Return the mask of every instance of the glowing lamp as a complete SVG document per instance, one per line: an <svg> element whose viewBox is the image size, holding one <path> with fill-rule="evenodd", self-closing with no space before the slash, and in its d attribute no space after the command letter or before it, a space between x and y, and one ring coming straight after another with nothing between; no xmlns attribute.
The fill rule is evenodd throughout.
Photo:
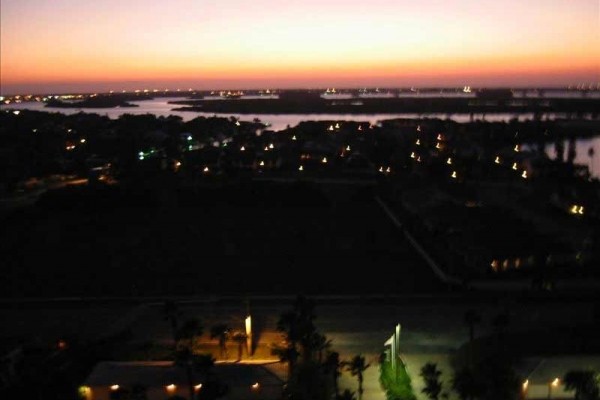
<svg viewBox="0 0 600 400"><path fill-rule="evenodd" d="M111 391L115 391L119 389L121 387L117 384L114 384L110 386L110 389Z"/></svg>

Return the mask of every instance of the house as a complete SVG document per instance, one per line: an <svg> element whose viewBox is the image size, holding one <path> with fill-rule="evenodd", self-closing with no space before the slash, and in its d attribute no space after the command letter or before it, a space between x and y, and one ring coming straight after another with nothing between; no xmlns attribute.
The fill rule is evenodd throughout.
<svg viewBox="0 0 600 400"><path fill-rule="evenodd" d="M88 400L109 400L115 397L115 393L136 390L142 390L146 395L148 400L162 400L174 396L189 397L189 387L186 369L175 365L170 361L139 361L134 362L101 362L97 364L80 389L80 393ZM226 392L221 399L226 400L250 400L257 399L266 400L282 398L284 382L264 366L259 364L231 363L217 363L213 368L213 373L217 380L226 386ZM194 392L199 393L203 390L202 386L206 378L198 375L194 379Z"/></svg>

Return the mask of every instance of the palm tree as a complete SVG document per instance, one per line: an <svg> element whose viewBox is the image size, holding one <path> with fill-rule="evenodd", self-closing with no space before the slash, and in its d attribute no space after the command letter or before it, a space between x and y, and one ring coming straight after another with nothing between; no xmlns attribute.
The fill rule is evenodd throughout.
<svg viewBox="0 0 600 400"><path fill-rule="evenodd" d="M441 371L437 370L437 365L434 363L427 363L422 367L420 371L420 375L423 379L425 383L425 387L422 389L422 393L425 393L429 399L434 400L438 400L442 387L440 380Z"/></svg>
<svg viewBox="0 0 600 400"><path fill-rule="evenodd" d="M230 331L227 325L223 324L216 324L211 329L210 338L213 339L217 338L218 340L220 352L222 358L228 358L226 343L230 336Z"/></svg>
<svg viewBox="0 0 600 400"><path fill-rule="evenodd" d="M365 370L371 365L366 363L365 357L361 355L356 355L349 361L345 361L342 363L346 369L350 372L352 376L357 376L358 384L358 400L362 399L363 390L363 386L364 374Z"/></svg>
<svg viewBox="0 0 600 400"><path fill-rule="evenodd" d="M289 348L298 351L298 345L300 345L303 359L310 361L313 349L313 335L317 332L313 322L316 317L314 310L315 306L314 301L307 299L302 296L298 296L293 305L292 310L282 314L277 324L277 330L284 334L284 338ZM296 362L293 358L289 362ZM293 369L293 365L290 365L290 369Z"/></svg>
<svg viewBox="0 0 600 400"><path fill-rule="evenodd" d="M311 342L310 347L314 350L318 352L317 360L320 365L322 362L323 352L331 347L331 340L328 340L325 335L315 332L311 338Z"/></svg>
<svg viewBox="0 0 600 400"><path fill-rule="evenodd" d="M452 380L452 387L458 394L461 400L470 400L474 398L479 395L481 391L477 382L477 378L471 369L466 367L456 371Z"/></svg>
<svg viewBox="0 0 600 400"><path fill-rule="evenodd" d="M481 322L481 316L474 310L470 309L465 313L464 320L466 325L468 325L469 329L469 341L473 343L475 331L475 325L480 324Z"/></svg>
<svg viewBox="0 0 600 400"><path fill-rule="evenodd" d="M195 372L202 376L205 379L214 364L214 360L210 354L195 355L189 348L184 348L175 352L175 359L174 364L181 367L185 368L189 392L189 400L194 400L195 396L195 386L197 383L195 379Z"/></svg>
<svg viewBox="0 0 600 400"><path fill-rule="evenodd" d="M341 375L342 364L340 361L339 353L335 352L328 352L326 357L325 364L326 371L330 372L332 376L333 382L333 386L335 395L338 396L339 394L339 387L338 380Z"/></svg>
<svg viewBox="0 0 600 400"><path fill-rule="evenodd" d="M281 347L277 346L272 349L271 353L279 358L281 362L288 364L288 379L293 375L298 358L299 354L295 347L293 347L288 344L288 345Z"/></svg>
<svg viewBox="0 0 600 400"><path fill-rule="evenodd" d="M184 343L184 347L185 345L193 355L195 339L203 334L204 329L202 324L197 318L188 320L178 329L176 337L178 341L188 341L188 343Z"/></svg>
<svg viewBox="0 0 600 400"><path fill-rule="evenodd" d="M231 336L234 342L237 344L238 348L238 360L239 362L242 358L243 351L243 347L246 343L248 337L246 333L242 331L235 331Z"/></svg>
<svg viewBox="0 0 600 400"><path fill-rule="evenodd" d="M566 391L575 391L575 400L595 400L599 398L598 375L595 371L589 370L572 370L567 372L563 379Z"/></svg>
<svg viewBox="0 0 600 400"><path fill-rule="evenodd" d="M164 319L168 321L171 327L172 336L175 343L177 342L177 335L179 318L181 314L176 303L170 300L166 300L164 304L163 309Z"/></svg>

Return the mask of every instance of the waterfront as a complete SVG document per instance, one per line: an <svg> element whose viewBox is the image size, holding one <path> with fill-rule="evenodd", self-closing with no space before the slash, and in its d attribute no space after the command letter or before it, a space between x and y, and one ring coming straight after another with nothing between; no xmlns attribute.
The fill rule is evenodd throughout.
<svg viewBox="0 0 600 400"><path fill-rule="evenodd" d="M152 114L158 117L166 117L173 115L180 117L186 122L198 117L211 117L215 116L227 118L233 117L240 120L249 121L257 119L268 125L269 129L277 132L296 126L303 121L358 121L376 124L380 121L399 118L416 119L426 118L435 119L448 119L461 123L471 122L471 114L400 114L396 113L368 114L246 114L236 113L221 114L206 112L182 111L171 111L179 105L170 103L188 98L158 97L151 100L131 102L139 107L99 109L89 108L59 108L45 107L43 102L24 102L7 106L0 106L0 110L29 110L45 112L58 112L69 115L81 112L94 113L116 119L125 114L141 115L146 114ZM600 173L600 157L596 156L592 157L588 156L589 149L593 148L595 153L600 152L600 135L590 139L578 139L576 148L577 154L575 161L579 164L588 166L592 175L598 177ZM512 120L524 121L533 118L533 114L529 113L521 114L498 113L494 114L473 114L473 120L481 120L489 122L508 122ZM553 145L547 145L547 152L550 158L555 158ZM565 117L561 114L553 113L544 115L548 119Z"/></svg>

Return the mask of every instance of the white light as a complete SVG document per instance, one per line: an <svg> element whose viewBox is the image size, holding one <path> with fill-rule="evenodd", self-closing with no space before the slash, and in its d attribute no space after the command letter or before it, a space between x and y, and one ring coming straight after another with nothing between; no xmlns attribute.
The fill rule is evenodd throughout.
<svg viewBox="0 0 600 400"><path fill-rule="evenodd" d="M456 171L453 171L451 177L455 179L457 178L457 174Z"/></svg>
<svg viewBox="0 0 600 400"><path fill-rule="evenodd" d="M259 165L262 166L264 166L264 164L265 166L264 161L260 161Z"/></svg>
<svg viewBox="0 0 600 400"><path fill-rule="evenodd" d="M14 111L13 112L14 115L19 115L20 113L20 111L18 110L16 110Z"/></svg>
<svg viewBox="0 0 600 400"><path fill-rule="evenodd" d="M515 152L519 152L520 151L518 143L516 146L515 144L514 150Z"/></svg>
<svg viewBox="0 0 600 400"><path fill-rule="evenodd" d="M208 166L205 166L203 170L204 173L207 173L211 171L209 169Z"/></svg>
<svg viewBox="0 0 600 400"><path fill-rule="evenodd" d="M239 121L236 121L236 126L240 126L240 125Z"/></svg>
<svg viewBox="0 0 600 400"><path fill-rule="evenodd" d="M243 145L240 149L240 151L245 151L245 147Z"/></svg>
<svg viewBox="0 0 600 400"><path fill-rule="evenodd" d="M269 145L269 149L273 149L274 147L273 143L270 143Z"/></svg>
<svg viewBox="0 0 600 400"><path fill-rule="evenodd" d="M326 157L322 157L324 158L320 161L323 163L327 163L327 158Z"/></svg>
<svg viewBox="0 0 600 400"><path fill-rule="evenodd" d="M346 151L350 151L351 149L349 145L346 147Z"/></svg>
<svg viewBox="0 0 600 400"><path fill-rule="evenodd" d="M86 141L85 137L84 139L83 137L80 141L80 143L85 143Z"/></svg>
<svg viewBox="0 0 600 400"><path fill-rule="evenodd" d="M522 175L521 175L523 179L527 179L528 175L527 176L527 172L525 169L522 173Z"/></svg>
<svg viewBox="0 0 600 400"><path fill-rule="evenodd" d="M194 389L197 391L201 389L202 388L202 384L198 384L194 386Z"/></svg>
<svg viewBox="0 0 600 400"><path fill-rule="evenodd" d="M517 170L517 163L515 163L517 162L513 163L512 168L513 170Z"/></svg>
<svg viewBox="0 0 600 400"><path fill-rule="evenodd" d="M336 123L335 128L336 129L340 129L340 127L339 123Z"/></svg>
<svg viewBox="0 0 600 400"><path fill-rule="evenodd" d="M391 168L388 166L386 170L386 173L390 173L391 172Z"/></svg>
<svg viewBox="0 0 600 400"><path fill-rule="evenodd" d="M259 387L260 386L258 382L257 382L252 385L251 386L253 390L257 390Z"/></svg>
<svg viewBox="0 0 600 400"><path fill-rule="evenodd" d="M415 143L416 145L420 145L420 139L417 139Z"/></svg>
<svg viewBox="0 0 600 400"><path fill-rule="evenodd" d="M379 172L383 172L383 167L382 165L379 169Z"/></svg>
<svg viewBox="0 0 600 400"><path fill-rule="evenodd" d="M267 146L265 146L264 149L264 151L269 151L269 147Z"/></svg>
<svg viewBox="0 0 600 400"><path fill-rule="evenodd" d="M415 157L415 153L413 152L412 151L410 157L414 159Z"/></svg>
<svg viewBox="0 0 600 400"><path fill-rule="evenodd" d="M296 137L295 134L292 138L293 141L294 139L294 141L298 139Z"/></svg>
<svg viewBox="0 0 600 400"><path fill-rule="evenodd" d="M450 158L448 158L446 163L449 165L453 164L452 163L452 159Z"/></svg>
<svg viewBox="0 0 600 400"><path fill-rule="evenodd" d="M497 155L494 162L497 164L500 164L500 157L498 156Z"/></svg>
<svg viewBox="0 0 600 400"><path fill-rule="evenodd" d="M303 171L304 170L302 165L300 165L298 169L299 171Z"/></svg>
<svg viewBox="0 0 600 400"><path fill-rule="evenodd" d="M334 129L333 125L330 125L328 129L328 131L333 131Z"/></svg>
<svg viewBox="0 0 600 400"><path fill-rule="evenodd" d="M169 392L175 391L176 387L176 385L174 384L170 384L166 386L167 391L171 391Z"/></svg>
<svg viewBox="0 0 600 400"><path fill-rule="evenodd" d="M110 386L110 388L113 392L114 391L118 390L120 386L118 384L114 384Z"/></svg>

